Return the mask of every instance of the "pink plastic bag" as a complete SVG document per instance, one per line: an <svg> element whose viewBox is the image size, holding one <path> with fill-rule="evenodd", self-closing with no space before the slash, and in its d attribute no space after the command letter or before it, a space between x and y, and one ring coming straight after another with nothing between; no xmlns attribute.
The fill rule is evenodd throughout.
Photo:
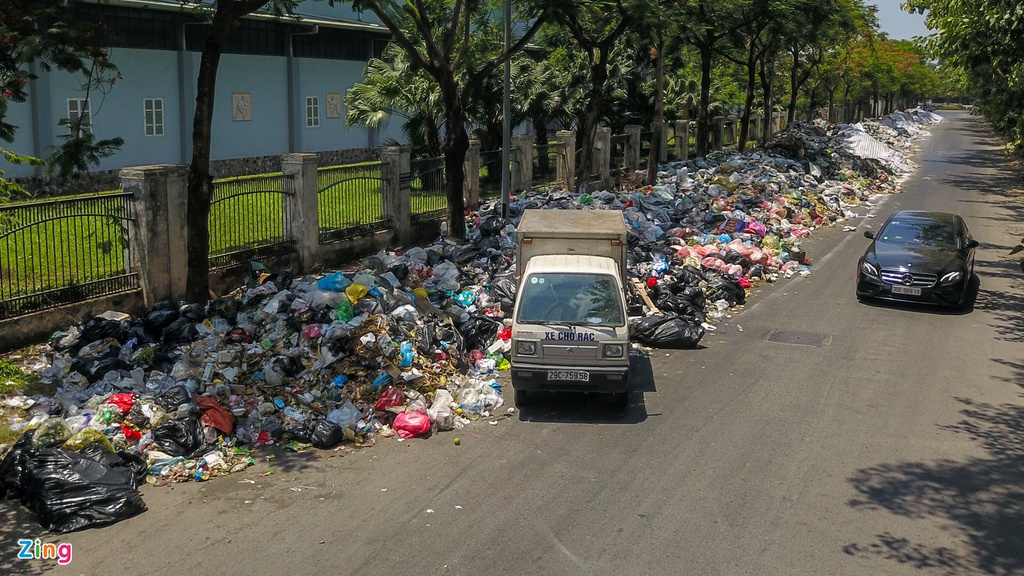
<svg viewBox="0 0 1024 576"><path fill-rule="evenodd" d="M406 439L411 438L429 433L431 429L431 421L429 416L421 412L405 412L397 415L392 426L402 439Z"/></svg>

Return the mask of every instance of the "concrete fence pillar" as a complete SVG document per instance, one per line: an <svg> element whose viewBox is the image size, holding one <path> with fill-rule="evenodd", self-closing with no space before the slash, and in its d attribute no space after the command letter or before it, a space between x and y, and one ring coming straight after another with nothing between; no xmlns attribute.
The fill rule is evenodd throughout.
<svg viewBox="0 0 1024 576"><path fill-rule="evenodd" d="M511 149L512 173L511 188L512 193L520 193L531 189L533 176L533 143L535 139L532 134L513 134L511 138Z"/></svg>
<svg viewBox="0 0 1024 576"><path fill-rule="evenodd" d="M675 145L678 158L684 161L688 160L689 154L689 140L690 134L689 121L685 120L675 120Z"/></svg>
<svg viewBox="0 0 1024 576"><path fill-rule="evenodd" d="M667 162L668 158L668 126L667 122L662 122L660 129L656 129L656 126L653 122L651 125L652 139L652 148L654 139L658 139L660 143L659 152L656 162L661 163Z"/></svg>
<svg viewBox="0 0 1024 576"><path fill-rule="evenodd" d="M611 187L610 165L611 163L611 128L607 126L598 126L594 146L594 157L598 170L597 172L600 178L602 189L607 189Z"/></svg>
<svg viewBox="0 0 1024 576"><path fill-rule="evenodd" d="M283 155L281 161L283 176L285 230L289 240L294 241L300 272L307 272L320 260L319 239L317 161L317 154L296 153Z"/></svg>
<svg viewBox="0 0 1024 576"><path fill-rule="evenodd" d="M724 143L725 117L715 117L711 119L712 128L711 131L712 135L711 150L722 150Z"/></svg>
<svg viewBox="0 0 1024 576"><path fill-rule="evenodd" d="M575 175L575 162L576 136L575 131L563 130L556 133L557 158L556 175L558 181L568 192L575 192L576 188Z"/></svg>
<svg viewBox="0 0 1024 576"><path fill-rule="evenodd" d="M385 218L389 220L395 232L397 241L401 245L409 245L411 241L411 148L407 146L386 146L381 149L382 168L384 179L382 190L383 209Z"/></svg>
<svg viewBox="0 0 1024 576"><path fill-rule="evenodd" d="M119 174L123 191L133 195L134 222L130 242L139 272L144 301L146 306L162 300L176 301L184 298L187 274L187 243L188 239L186 218L187 202L187 181L188 167L177 165L158 165L120 169Z"/></svg>
<svg viewBox="0 0 1024 576"><path fill-rule="evenodd" d="M751 115L750 122L748 130L749 138L755 140L760 140L762 135L761 130L761 122L763 117L760 115Z"/></svg>
<svg viewBox="0 0 1024 576"><path fill-rule="evenodd" d="M470 137L469 146L464 163L465 180L463 193L466 207L470 209L475 210L479 208L480 200L480 187L481 143L478 139Z"/></svg>
<svg viewBox="0 0 1024 576"><path fill-rule="evenodd" d="M640 168L640 151L641 147L640 143L642 128L640 125L626 125L624 129L627 136L625 145L624 164L634 171Z"/></svg>

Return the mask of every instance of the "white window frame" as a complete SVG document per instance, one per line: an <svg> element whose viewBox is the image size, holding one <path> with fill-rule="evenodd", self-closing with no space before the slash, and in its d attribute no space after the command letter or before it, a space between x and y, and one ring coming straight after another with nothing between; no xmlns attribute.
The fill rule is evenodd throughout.
<svg viewBox="0 0 1024 576"><path fill-rule="evenodd" d="M320 114L319 109L320 109L318 96L308 96L306 99L306 128L316 128L320 126Z"/></svg>
<svg viewBox="0 0 1024 576"><path fill-rule="evenodd" d="M91 107L89 99L69 98L67 101L67 118L72 121L76 120L84 114L85 120L81 126L84 133L92 133L91 112Z"/></svg>
<svg viewBox="0 0 1024 576"><path fill-rule="evenodd" d="M148 137L162 137L165 133L164 110L164 102L163 98L144 98L143 106L144 110L144 134Z"/></svg>

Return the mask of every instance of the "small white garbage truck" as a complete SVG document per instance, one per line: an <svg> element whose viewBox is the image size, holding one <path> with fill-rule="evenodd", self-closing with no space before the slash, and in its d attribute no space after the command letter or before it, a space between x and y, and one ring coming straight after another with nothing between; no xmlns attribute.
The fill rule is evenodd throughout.
<svg viewBox="0 0 1024 576"><path fill-rule="evenodd" d="M540 391L577 391L609 394L613 405L624 409L628 403L629 371L629 334L626 298L627 230L620 210L529 209L524 212L516 232L516 259L517 293L513 314L511 349L511 378L517 406L526 404L530 394Z"/></svg>

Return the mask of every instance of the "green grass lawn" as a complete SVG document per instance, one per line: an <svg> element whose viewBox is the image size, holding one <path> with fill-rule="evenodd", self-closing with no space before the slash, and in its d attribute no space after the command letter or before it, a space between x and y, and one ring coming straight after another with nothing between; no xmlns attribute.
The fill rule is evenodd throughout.
<svg viewBox="0 0 1024 576"><path fill-rule="evenodd" d="M7 300L126 274L131 270L128 253L130 223L122 217L132 215L128 199L118 192L5 205L0 207L0 300ZM283 180L280 173L216 180L210 215L210 257L282 242L285 238ZM336 230L383 221L384 215L380 162L370 162L342 167L325 167L318 170L318 216L321 229ZM427 174L411 181L411 213L422 214L443 210L448 206L442 181Z"/></svg>

